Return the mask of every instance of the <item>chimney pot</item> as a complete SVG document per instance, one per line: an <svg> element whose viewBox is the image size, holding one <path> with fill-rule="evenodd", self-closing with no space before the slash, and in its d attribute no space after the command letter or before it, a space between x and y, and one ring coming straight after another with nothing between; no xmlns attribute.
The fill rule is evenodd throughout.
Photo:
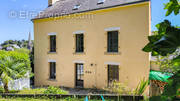
<svg viewBox="0 0 180 101"><path fill-rule="evenodd" d="M60 1L58 0L48 0L48 7L53 5L56 1Z"/></svg>

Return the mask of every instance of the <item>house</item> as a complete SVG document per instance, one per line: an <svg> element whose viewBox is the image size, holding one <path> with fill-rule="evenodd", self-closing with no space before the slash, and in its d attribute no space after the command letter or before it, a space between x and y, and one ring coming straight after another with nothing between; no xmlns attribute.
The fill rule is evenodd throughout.
<svg viewBox="0 0 180 101"><path fill-rule="evenodd" d="M6 51L14 51L14 48L10 46L6 48Z"/></svg>
<svg viewBox="0 0 180 101"><path fill-rule="evenodd" d="M20 47L18 45L14 44L11 46L16 49L20 49Z"/></svg>
<svg viewBox="0 0 180 101"><path fill-rule="evenodd" d="M36 17L32 20L34 24L34 30L35 64L34 72L35 78L35 86L44 86L48 85L57 86L62 86L76 88L103 88L109 85L114 80L118 81L122 83L127 83L129 88L136 88L141 79L146 78L147 80L149 76L150 64L150 54L142 51L142 49L148 42L147 36L149 36L151 32L150 27L151 18L150 17L150 0L49 0L49 6L42 12Z"/></svg>
<svg viewBox="0 0 180 101"><path fill-rule="evenodd" d="M3 48L0 44L0 50L4 49Z"/></svg>

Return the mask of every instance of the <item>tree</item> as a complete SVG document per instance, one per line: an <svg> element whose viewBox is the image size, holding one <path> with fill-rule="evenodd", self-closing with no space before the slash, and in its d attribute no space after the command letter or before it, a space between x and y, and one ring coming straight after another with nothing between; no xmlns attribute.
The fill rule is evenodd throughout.
<svg viewBox="0 0 180 101"><path fill-rule="evenodd" d="M13 47L13 45L16 45L21 48L27 48L28 42L28 40L8 40L4 42L0 45L2 46L5 51L7 47Z"/></svg>
<svg viewBox="0 0 180 101"><path fill-rule="evenodd" d="M167 10L166 15L167 16L169 16L173 11L175 15L178 15L179 14L180 6L180 2L179 4L178 0L170 0L170 3L169 1L166 5L165 3L165 8L163 8Z"/></svg>
<svg viewBox="0 0 180 101"><path fill-rule="evenodd" d="M180 70L179 66L175 65L174 64L172 60L174 58L180 55L180 48L178 48L175 52L171 54L167 54L166 56L161 56L157 55L158 56L152 56L156 58L156 59L157 60L152 62L154 63L158 66L159 66L161 72L166 72L173 73L173 74L179 70ZM158 31L153 31L153 33L152 31L153 35L158 35ZM151 55L156 55L155 52L152 52L155 54L153 54Z"/></svg>
<svg viewBox="0 0 180 101"><path fill-rule="evenodd" d="M165 21L158 24L156 26L158 30L157 34L153 35L148 37L149 42L143 49L143 51L148 52L152 52L152 55L159 55L166 56L167 54L171 54L176 51L176 50L180 45L180 40L179 42L180 36L179 34L180 30L180 29L176 27L171 25L171 23L167 20L165 20ZM169 16L173 11L175 15L178 15L180 10L180 2L179 4L178 0L169 0L171 1L166 4L165 5L164 9L167 10L166 15L167 16Z"/></svg>
<svg viewBox="0 0 180 101"><path fill-rule="evenodd" d="M5 91L7 93L9 92L8 87L8 85L9 81L25 77L29 77L28 76L27 74L31 72L31 70L29 56L26 52L12 51L5 51L1 50L0 53L0 79L2 80Z"/></svg>
<svg viewBox="0 0 180 101"><path fill-rule="evenodd" d="M178 54L178 55L172 58L172 64L180 68L180 56L178 50L180 46L180 28L171 25L171 23L167 20L165 20L165 21L158 24L156 26L158 30L158 33L154 35L148 37L149 42L143 49L143 51L148 52L152 52L152 55L157 56L168 56L169 54L173 55L176 51ZM150 100L155 101L176 101L176 98L179 94L180 96L180 70L177 70L174 74L174 76L169 80L167 86L166 84L165 89L162 95L163 96L154 97L150 98ZM179 4L178 0L169 0L171 1L166 4L164 9L166 9L167 10L166 15L167 16L174 12L175 15L179 14L180 8L180 2Z"/></svg>
<svg viewBox="0 0 180 101"><path fill-rule="evenodd" d="M143 51L148 52L152 52L152 55L155 56L159 57L160 54L160 59L159 59L160 64L165 64L165 65L161 66L165 68L160 68L163 70L168 69L174 73L178 71L180 67L180 62L179 64L180 58L180 53L179 49L180 45L180 28L179 28L176 26L172 26L170 22L167 20L165 20L165 21L158 24L156 26L158 30L155 34L148 37L149 42L143 49ZM180 9L180 5L178 1L176 0L169 0L171 1L166 4L165 3L165 8L163 9L167 9L166 16L170 15L173 11L175 15L179 14ZM169 68L166 65L168 64L170 65ZM166 61L161 61L164 60Z"/></svg>
<svg viewBox="0 0 180 101"><path fill-rule="evenodd" d="M174 64L173 60L171 59L175 58L180 55L180 49L178 48L175 52L171 54L167 54L167 56L154 56L156 57L156 61L152 61L158 66L159 66L161 72L166 72L175 74L176 72L180 70L180 69L179 65Z"/></svg>

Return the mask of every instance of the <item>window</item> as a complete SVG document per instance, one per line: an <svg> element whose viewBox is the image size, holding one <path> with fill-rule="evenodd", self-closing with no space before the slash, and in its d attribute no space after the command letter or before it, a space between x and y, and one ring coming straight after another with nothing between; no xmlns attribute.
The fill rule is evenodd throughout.
<svg viewBox="0 0 180 101"><path fill-rule="evenodd" d="M76 52L84 52L84 35L82 34L76 34Z"/></svg>
<svg viewBox="0 0 180 101"><path fill-rule="evenodd" d="M56 62L50 62L50 77L48 78L52 79L56 79Z"/></svg>
<svg viewBox="0 0 180 101"><path fill-rule="evenodd" d="M114 81L119 81L119 66L117 65L108 65L108 82L109 84L113 82Z"/></svg>
<svg viewBox="0 0 180 101"><path fill-rule="evenodd" d="M73 9L74 10L78 10L79 9L81 5L79 4L77 5L75 5Z"/></svg>
<svg viewBox="0 0 180 101"><path fill-rule="evenodd" d="M98 0L98 3L96 4L102 4L106 1L104 0Z"/></svg>
<svg viewBox="0 0 180 101"><path fill-rule="evenodd" d="M108 38L107 41L108 39L107 46L108 44L107 48L108 46L107 51L110 52L118 52L118 31L109 31L108 34Z"/></svg>
<svg viewBox="0 0 180 101"><path fill-rule="evenodd" d="M51 35L50 38L50 52L56 52L56 35Z"/></svg>

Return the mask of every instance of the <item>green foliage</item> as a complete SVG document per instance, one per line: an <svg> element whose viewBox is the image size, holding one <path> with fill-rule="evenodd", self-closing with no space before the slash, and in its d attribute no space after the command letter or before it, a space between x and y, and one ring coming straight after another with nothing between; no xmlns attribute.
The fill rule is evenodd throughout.
<svg viewBox="0 0 180 101"><path fill-rule="evenodd" d="M161 72L167 72L175 74L176 72L180 70L180 62L179 61L180 49L178 48L175 52L171 54L167 54L167 56L156 56L156 58L157 60L153 62L156 64L160 67Z"/></svg>
<svg viewBox="0 0 180 101"><path fill-rule="evenodd" d="M16 45L20 47L21 48L27 48L28 44L28 40L8 40L6 41L1 44L0 44L3 48L5 51L7 47L13 47L14 49L13 45ZM32 43L33 45L33 40Z"/></svg>
<svg viewBox="0 0 180 101"><path fill-rule="evenodd" d="M5 91L3 87L1 85L0 87L0 93L5 93ZM9 90L9 93L17 93L19 91L15 90Z"/></svg>
<svg viewBox="0 0 180 101"><path fill-rule="evenodd" d="M22 48L18 49L15 49L15 51L21 53L30 54L30 50L29 50L26 48Z"/></svg>
<svg viewBox="0 0 180 101"><path fill-rule="evenodd" d="M129 88L128 87L126 84L115 81L114 81L107 87L103 89L113 93L116 93L121 95L125 94L126 95L133 95L133 91Z"/></svg>
<svg viewBox="0 0 180 101"><path fill-rule="evenodd" d="M164 5L166 6L163 8L167 10L166 15L167 16L171 14L173 11L175 15L179 14L180 9L180 5L178 1L179 0L169 0L171 1Z"/></svg>
<svg viewBox="0 0 180 101"><path fill-rule="evenodd" d="M51 98L51 99L46 97L40 98L19 98L13 97L15 98L0 98L0 101L84 101L84 98L69 98L71 97L67 98L63 98L61 99ZM88 100L91 101L103 101L101 100L91 99L93 100ZM115 101L113 100L107 99L107 101Z"/></svg>
<svg viewBox="0 0 180 101"><path fill-rule="evenodd" d="M171 54L176 51L176 50L180 45L180 36L179 32L180 34L180 29L177 28L173 26L171 26L171 24L168 20L164 20L166 21L159 23L161 24L156 25L157 29L158 29L158 33L157 35L153 35L148 37L149 41L149 42L143 49L143 51L148 52L153 52L152 56L153 55L159 55L166 56L167 54Z"/></svg>
<svg viewBox="0 0 180 101"><path fill-rule="evenodd" d="M47 90L44 88L38 88L34 89L26 89L18 91L17 95L18 94L42 94Z"/></svg>
<svg viewBox="0 0 180 101"><path fill-rule="evenodd" d="M168 83L165 87L163 94L160 96L154 96L150 98L150 101L179 101L175 99L177 99L177 95L178 97L180 94L180 71L178 72L172 77L170 78L172 79L169 79Z"/></svg>
<svg viewBox="0 0 180 101"><path fill-rule="evenodd" d="M55 87L51 87L53 86L46 88L48 89L44 88L39 88L31 89L17 90L9 90L9 93L20 94L68 94L68 92L60 89L61 88ZM0 93L4 93L5 92L3 87L0 87Z"/></svg>
<svg viewBox="0 0 180 101"><path fill-rule="evenodd" d="M180 54L179 50L180 44L180 28L176 26L176 27L171 25L171 23L167 20L165 20L165 21L158 24L156 26L158 30L157 34L148 37L149 41L149 42L143 49L143 51L148 52L152 52L152 55L157 56L166 56L164 59L164 57L159 61L164 61L165 59L164 65L165 63L165 67L168 67L169 64L170 66L171 67L175 66L173 67L179 68L180 66ZM175 100L178 95L180 95L180 71L178 68L177 70L173 69L175 70L174 74L175 72L174 76L169 79L168 83L165 87L163 94L160 96L152 97L151 96L150 101L177 101ZM170 15L173 11L175 15L179 14L180 6L178 0L169 0L171 1L166 4L164 9L167 9L166 16ZM173 71L172 68L167 68L170 69ZM171 55L172 57L169 56ZM177 51L177 55L176 53ZM167 60L169 61L166 61Z"/></svg>
<svg viewBox="0 0 180 101"><path fill-rule="evenodd" d="M4 93L4 89L1 85L0 88L0 93Z"/></svg>
<svg viewBox="0 0 180 101"><path fill-rule="evenodd" d="M147 79L146 81L144 77L140 82L137 87L134 91L134 94L137 95L142 95L144 93L148 86L148 81Z"/></svg>
<svg viewBox="0 0 180 101"><path fill-rule="evenodd" d="M163 95L172 97L172 98L176 97L179 93L180 87L180 71L178 71L170 80L169 78L168 85L165 86L165 89Z"/></svg>
<svg viewBox="0 0 180 101"><path fill-rule="evenodd" d="M157 57L160 60L156 62L160 65L162 71L167 70L169 72L170 72L174 73L178 71L180 67L180 59L177 58L180 57L179 47L180 47L180 29L176 27L170 25L172 24L169 21L165 20L166 21L159 23L161 24L156 25L157 29L158 27L158 31L157 33L153 35L148 37L149 41L149 42L143 49L143 51L148 52L152 52L152 55ZM171 58L176 58L175 60ZM160 55L162 56L159 57L159 55Z"/></svg>
<svg viewBox="0 0 180 101"><path fill-rule="evenodd" d="M1 50L0 53L0 78L2 81L4 85L5 91L8 92L8 85L9 81L25 77L29 76L26 74L31 72L30 64L29 55L27 53L15 51L5 51Z"/></svg>
<svg viewBox="0 0 180 101"><path fill-rule="evenodd" d="M126 84L115 81L112 82L108 87L104 88L106 90L110 92L115 93L122 95L142 95L145 91L148 86L148 80L142 79L138 85L135 90L132 90L129 88L128 87Z"/></svg>
<svg viewBox="0 0 180 101"><path fill-rule="evenodd" d="M60 89L61 88L50 86L44 91L44 94L68 94L68 92Z"/></svg>

